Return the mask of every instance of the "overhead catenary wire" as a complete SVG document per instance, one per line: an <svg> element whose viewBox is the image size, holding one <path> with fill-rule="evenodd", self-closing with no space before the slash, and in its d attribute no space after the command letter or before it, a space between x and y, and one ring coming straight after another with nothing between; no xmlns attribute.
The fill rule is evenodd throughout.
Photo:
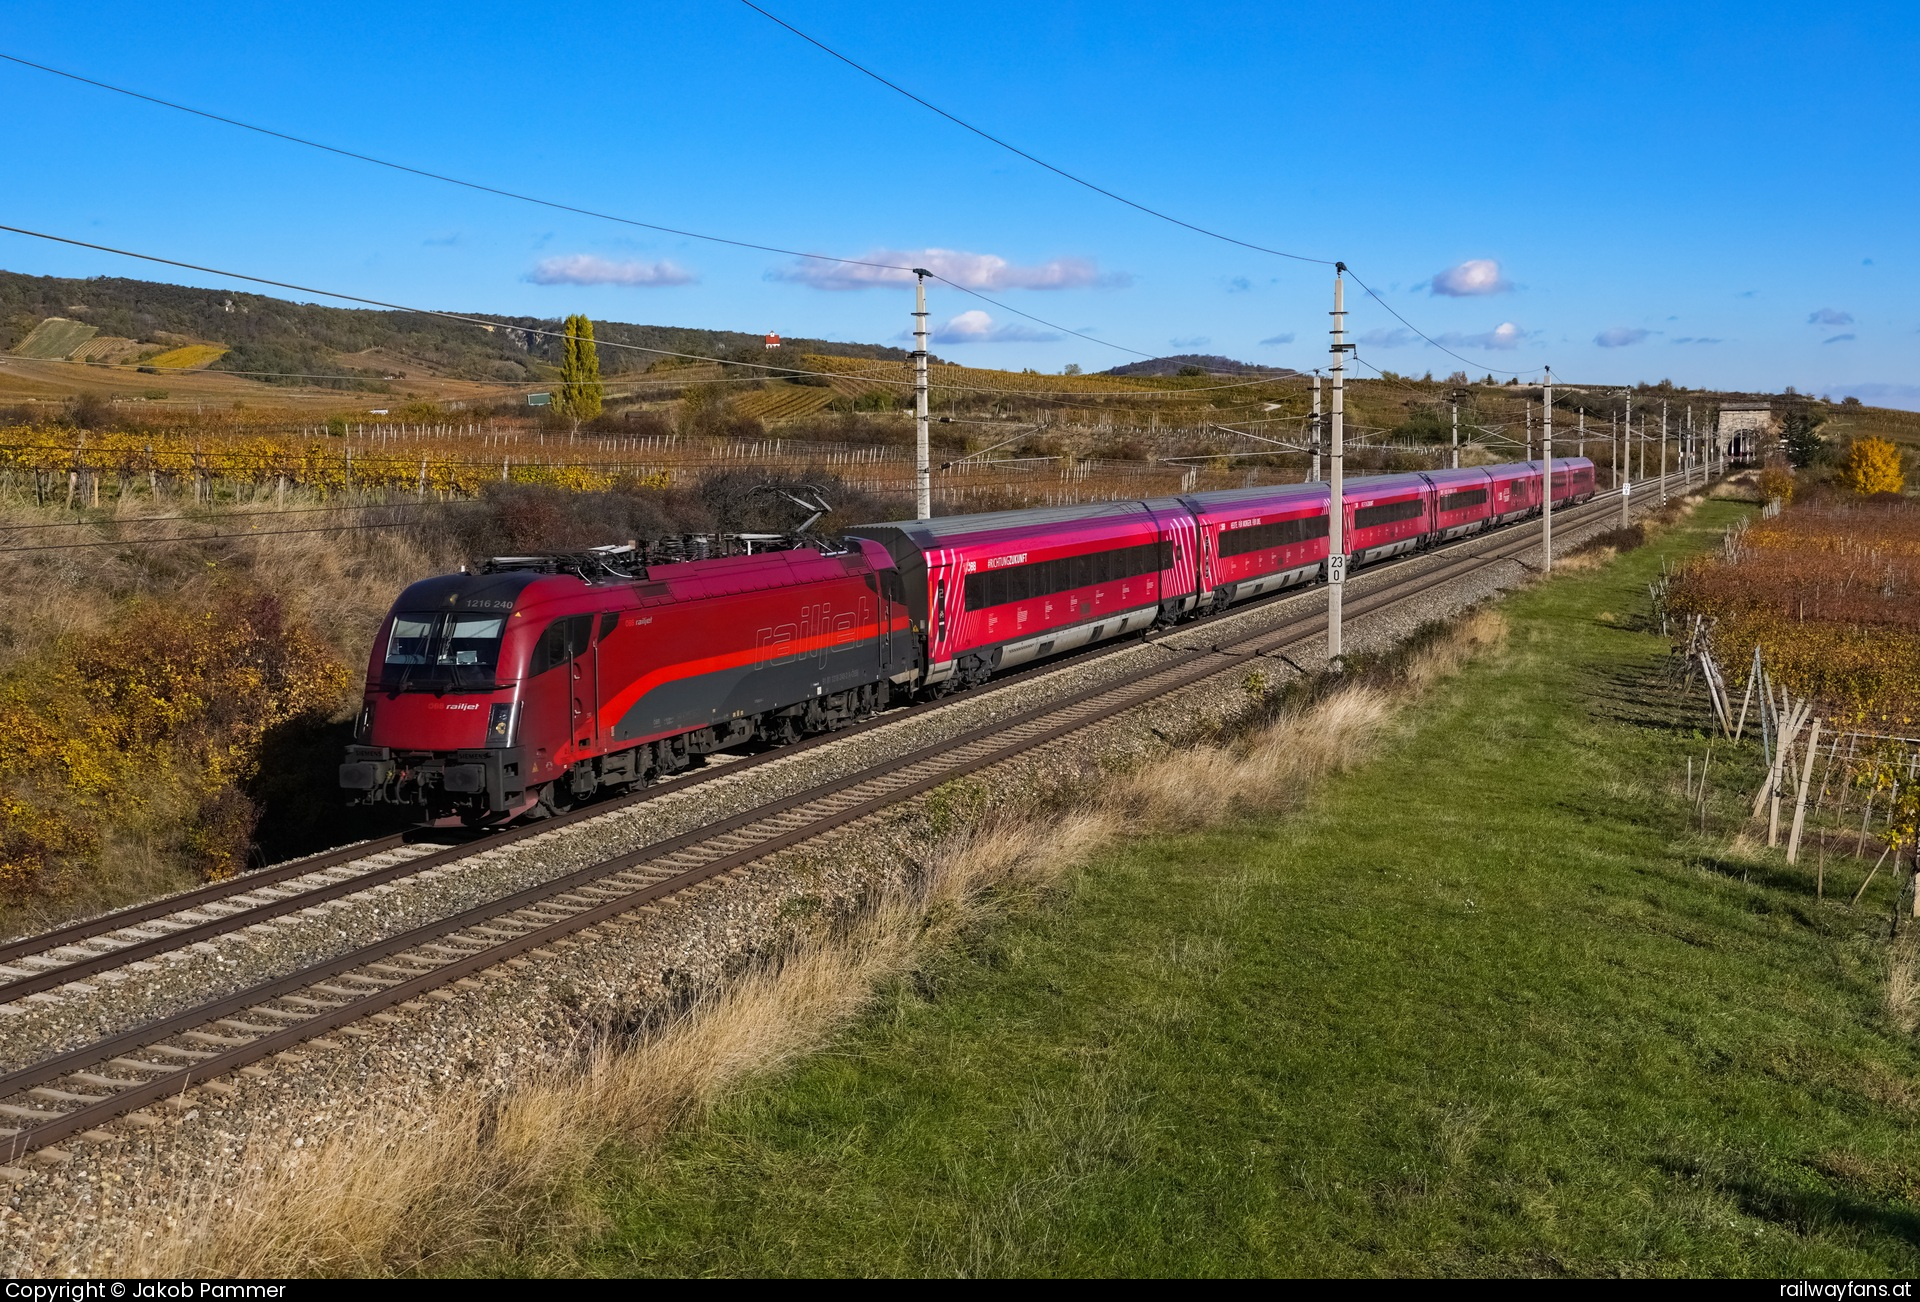
<svg viewBox="0 0 1920 1302"><path fill-rule="evenodd" d="M1051 329L1106 347L1149 359L1156 355L1072 329L994 299L931 270L904 265L804 251L655 223L510 190L383 158L204 110L0 51L1 60L182 113L345 158L503 198L596 219L710 243L815 261L912 275L922 271L930 278L990 305Z"/></svg>
<svg viewBox="0 0 1920 1302"><path fill-rule="evenodd" d="M856 61L749 0L740 0L746 6L837 60L965 130L1075 184L1151 216L1209 237L1255 251L1300 262L1328 266L1334 265L1334 260L1285 251L1242 240L1181 219L1112 191L1034 155L936 105Z"/></svg>
<svg viewBox="0 0 1920 1302"><path fill-rule="evenodd" d="M1077 185L1163 221L1225 243L1298 262L1341 267L1361 288L1424 341L1463 362L1469 360L1422 332L1355 275L1350 266L1337 261L1268 247L1190 222L1134 200L1085 179L976 126L894 82L766 10L751 0L740 0L744 5L844 64L967 131ZM1510 376L1531 373L1488 368Z"/></svg>

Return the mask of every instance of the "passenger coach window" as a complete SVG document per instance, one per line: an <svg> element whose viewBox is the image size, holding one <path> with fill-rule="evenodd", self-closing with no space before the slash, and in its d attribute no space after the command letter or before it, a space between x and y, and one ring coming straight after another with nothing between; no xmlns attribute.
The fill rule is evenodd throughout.
<svg viewBox="0 0 1920 1302"><path fill-rule="evenodd" d="M1172 549L1170 543L1158 542L976 573L966 577L966 609L971 611L1156 573L1172 565Z"/></svg>
<svg viewBox="0 0 1920 1302"><path fill-rule="evenodd" d="M1288 545L1328 536L1329 521L1327 516L1316 515L1237 529L1223 531L1218 538L1218 555L1222 558Z"/></svg>
<svg viewBox="0 0 1920 1302"><path fill-rule="evenodd" d="M1357 530L1420 517L1424 514L1424 504L1417 498L1404 501L1387 503L1357 509L1355 513L1355 526Z"/></svg>
<svg viewBox="0 0 1920 1302"><path fill-rule="evenodd" d="M1472 489L1442 495L1438 501L1438 509L1443 512L1450 512L1478 506L1487 502L1489 494L1487 488Z"/></svg>

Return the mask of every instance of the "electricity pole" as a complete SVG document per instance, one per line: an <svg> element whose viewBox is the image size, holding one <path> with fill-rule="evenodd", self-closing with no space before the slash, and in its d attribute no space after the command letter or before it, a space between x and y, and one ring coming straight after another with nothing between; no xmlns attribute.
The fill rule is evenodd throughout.
<svg viewBox="0 0 1920 1302"><path fill-rule="evenodd" d="M1692 471L1696 460L1698 460L1698 449L1693 420L1693 406L1689 404L1687 410L1686 430L1684 438L1685 446L1684 463L1686 467L1686 484L1690 489ZM1706 480L1703 475L1703 487Z"/></svg>
<svg viewBox="0 0 1920 1302"><path fill-rule="evenodd" d="M1312 414L1310 439L1311 453L1310 472L1307 482L1319 482L1321 475L1322 421L1321 394L1321 375L1316 367L1312 382Z"/></svg>
<svg viewBox="0 0 1920 1302"><path fill-rule="evenodd" d="M1668 448L1667 403L1664 399L1662 403L1660 466L1661 481L1660 500L1666 502L1668 494L1667 480L1668 468Z"/></svg>
<svg viewBox="0 0 1920 1302"><path fill-rule="evenodd" d="M1551 370L1549 366L1545 370L1543 390L1543 529L1542 538L1544 571L1550 572L1552 567L1552 494L1553 490L1552 433L1552 389Z"/></svg>
<svg viewBox="0 0 1920 1302"><path fill-rule="evenodd" d="M925 281L929 273L923 269L916 269L916 301L914 338L916 435L916 519L928 519L931 515L931 483L928 384L928 341Z"/></svg>
<svg viewBox="0 0 1920 1302"><path fill-rule="evenodd" d="M1583 407L1579 409L1579 426L1577 444L1577 456L1584 459L1584 438L1585 432L1584 409Z"/></svg>
<svg viewBox="0 0 1920 1302"><path fill-rule="evenodd" d="M1621 477L1619 428L1619 413L1610 413L1610 457L1613 485L1616 489L1620 487Z"/></svg>
<svg viewBox="0 0 1920 1302"><path fill-rule="evenodd" d="M1532 419L1531 400L1525 400L1525 432L1523 448L1523 460L1531 461L1532 457Z"/></svg>
<svg viewBox="0 0 1920 1302"><path fill-rule="evenodd" d="M1459 469L1458 411L1457 393L1451 405L1452 439L1451 468Z"/></svg>
<svg viewBox="0 0 1920 1302"><path fill-rule="evenodd" d="M1344 354L1350 347L1344 340L1344 262L1336 262L1331 352L1332 379L1330 421L1330 502L1328 570L1328 655L1330 662L1337 666L1343 654L1342 625L1342 594L1346 564L1344 529Z"/></svg>
<svg viewBox="0 0 1920 1302"><path fill-rule="evenodd" d="M1632 434L1632 391L1630 387L1626 395L1626 405L1623 426L1622 449L1626 456L1627 482L1631 483L1635 478L1632 456L1633 451Z"/></svg>

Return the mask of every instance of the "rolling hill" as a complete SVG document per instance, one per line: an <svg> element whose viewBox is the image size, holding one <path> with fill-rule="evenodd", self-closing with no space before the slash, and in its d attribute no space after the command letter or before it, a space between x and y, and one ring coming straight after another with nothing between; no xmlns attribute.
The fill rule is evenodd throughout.
<svg viewBox="0 0 1920 1302"><path fill-rule="evenodd" d="M227 350L207 369L249 375L270 384L375 389L397 374L516 385L544 380L558 360L558 342L533 332L558 329L557 319L461 312L489 323L484 328L410 313L301 304L267 296L118 278L64 279L0 271L0 353L13 353L25 346L33 357L69 356L66 341L77 347L97 335L149 344L153 353L195 344L220 346ZM764 337L754 333L595 321L599 341L720 357L760 358ZM789 338L791 349L815 354L901 361L908 355L898 348ZM609 377L644 370L654 359L646 354L603 347L602 369Z"/></svg>

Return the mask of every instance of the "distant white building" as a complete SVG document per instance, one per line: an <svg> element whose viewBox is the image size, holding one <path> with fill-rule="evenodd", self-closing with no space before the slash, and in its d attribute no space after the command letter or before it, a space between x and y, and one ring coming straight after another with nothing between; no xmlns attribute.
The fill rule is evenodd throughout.
<svg viewBox="0 0 1920 1302"><path fill-rule="evenodd" d="M1758 456L1760 448L1778 432L1770 402L1728 402L1720 405L1717 421L1717 433L1720 446L1728 457L1735 460L1753 460Z"/></svg>

